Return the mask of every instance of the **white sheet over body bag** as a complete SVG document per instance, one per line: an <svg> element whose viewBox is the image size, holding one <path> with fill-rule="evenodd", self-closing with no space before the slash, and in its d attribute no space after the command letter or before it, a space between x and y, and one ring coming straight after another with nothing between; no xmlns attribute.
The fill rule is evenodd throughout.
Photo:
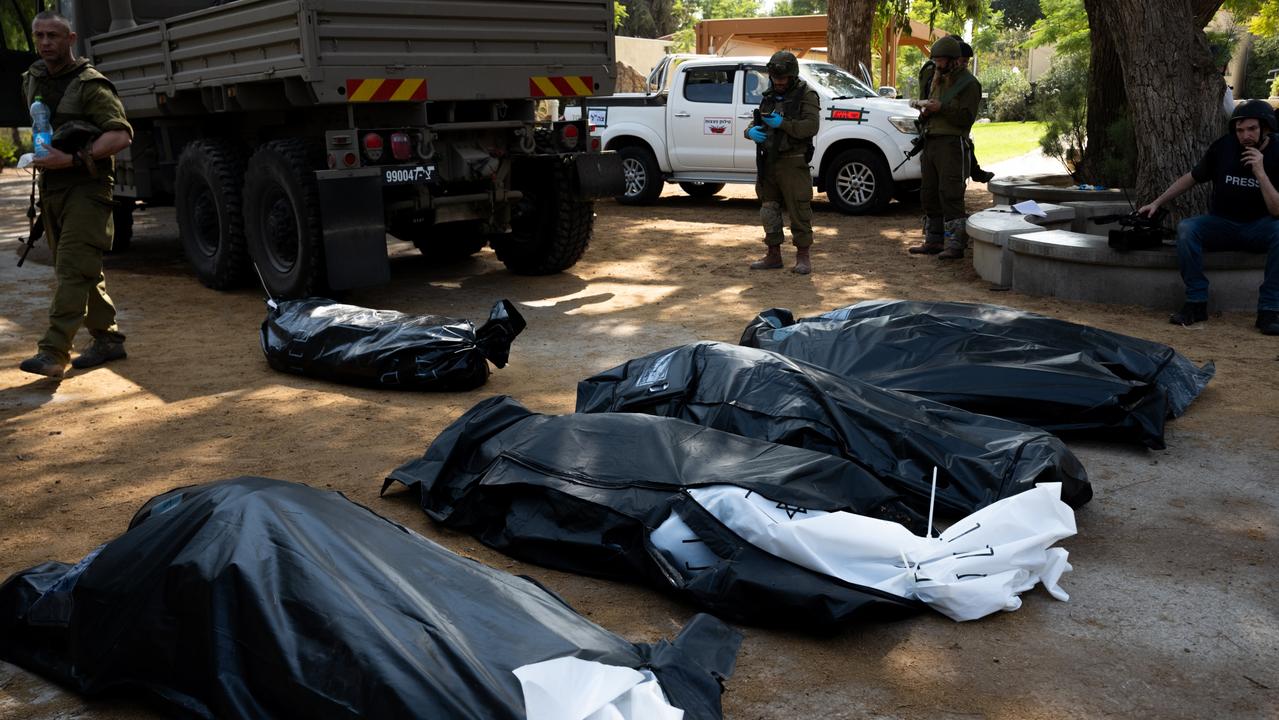
<svg viewBox="0 0 1279 720"><path fill-rule="evenodd" d="M742 538L761 549L802 566L853 583L920 600L956 621L978 619L994 612L1016 610L1022 605L1018 595L1041 582L1056 599L1069 599L1058 583L1062 574L1070 570L1066 550L1051 545L1077 532L1072 509L1060 500L1060 483L1048 483L990 505L958 521L936 538L917 537L902 525L845 512L825 512L783 505L737 486L723 485L688 490L696 501ZM696 544L678 542L682 522L674 514L651 538L672 556L698 552ZM704 559L691 556L685 559L696 564Z"/></svg>
<svg viewBox="0 0 1279 720"><path fill-rule="evenodd" d="M527 720L681 720L685 712L668 704L655 676L649 671L609 665L573 657L561 657L516 668L513 672L521 682Z"/></svg>

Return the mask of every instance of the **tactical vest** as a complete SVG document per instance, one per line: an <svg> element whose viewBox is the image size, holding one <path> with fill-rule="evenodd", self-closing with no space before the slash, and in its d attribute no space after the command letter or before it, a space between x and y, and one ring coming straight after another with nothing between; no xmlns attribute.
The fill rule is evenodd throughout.
<svg viewBox="0 0 1279 720"><path fill-rule="evenodd" d="M780 106L784 117L788 119L794 119L800 116L805 95L810 91L805 81L795 77L794 86L779 98L771 88L765 92L760 110L761 114L768 114ZM802 147L796 147L797 140L784 133L779 132L770 134L770 141L778 144L770 150L779 155L796 152L800 150L804 152L806 161L810 161L815 153L815 149L812 138L807 138ZM778 136L776 142L771 139Z"/></svg>
<svg viewBox="0 0 1279 720"><path fill-rule="evenodd" d="M46 106L52 109L51 122L53 130L53 145L64 152L73 153L101 134L102 130L91 122L82 105L82 88L86 83L97 82L105 83L114 94L118 94L113 83L93 67L87 59L81 59L77 67L56 77L49 76L46 69L39 74L33 72L35 65L25 75L24 91L28 105L34 102L35 97L41 97ZM114 167L113 158L101 158L96 161L100 173L111 173ZM88 173L77 167L52 172L65 173L83 173L87 177Z"/></svg>

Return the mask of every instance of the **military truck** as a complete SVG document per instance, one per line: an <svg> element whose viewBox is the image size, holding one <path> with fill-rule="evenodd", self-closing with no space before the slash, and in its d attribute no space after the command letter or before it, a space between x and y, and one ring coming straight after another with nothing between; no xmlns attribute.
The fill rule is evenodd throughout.
<svg viewBox="0 0 1279 720"><path fill-rule="evenodd" d="M71 19L80 37L80 51L114 82L135 131L133 146L118 157L116 197L124 200L117 224L125 232L132 200L174 205L185 251L200 281L213 288L228 289L252 279L255 267L272 296L301 297L325 288L341 290L389 282L388 234L414 243L424 254L442 261L465 257L490 244L508 269L518 274L554 274L575 264L587 248L593 225L593 199L621 193L621 162L592 139L585 120L537 119L538 102L549 98L568 104L614 90L612 0L239 0L60 0L59 10Z"/></svg>

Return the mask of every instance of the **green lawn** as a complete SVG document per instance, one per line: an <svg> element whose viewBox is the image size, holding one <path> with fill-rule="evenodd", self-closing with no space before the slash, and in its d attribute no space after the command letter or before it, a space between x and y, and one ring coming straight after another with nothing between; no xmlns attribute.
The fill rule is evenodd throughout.
<svg viewBox="0 0 1279 720"><path fill-rule="evenodd" d="M1043 134L1045 124L1038 122L1005 122L1001 123L981 123L973 125L971 134L978 158L983 166L1023 155L1038 148L1040 138Z"/></svg>

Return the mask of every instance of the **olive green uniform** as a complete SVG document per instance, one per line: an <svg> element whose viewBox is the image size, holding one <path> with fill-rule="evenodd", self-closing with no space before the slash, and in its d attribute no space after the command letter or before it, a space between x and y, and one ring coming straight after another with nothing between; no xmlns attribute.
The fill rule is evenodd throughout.
<svg viewBox="0 0 1279 720"><path fill-rule="evenodd" d="M944 88L938 98L942 107L921 121L927 138L921 156L921 202L925 215L925 243L944 243L948 250L963 250L966 245L964 225L967 217L964 202L964 193L970 172L971 142L968 137L977 115L981 98L981 85L967 70L962 68L952 71L949 85ZM921 97L931 90L921 72Z"/></svg>
<svg viewBox="0 0 1279 720"><path fill-rule="evenodd" d="M813 182L809 164L813 139L819 128L820 105L817 93L795 76L786 94L778 95L771 90L764 94L760 107L761 115L767 115L777 110L784 118L779 127L767 130L768 138L762 145L764 160L757 175L756 192L761 204L761 220L765 233L765 244L778 247L784 242L782 209L790 218L793 245L798 248L808 248L813 241L811 200L813 195Z"/></svg>
<svg viewBox="0 0 1279 720"><path fill-rule="evenodd" d="M113 233L114 158L96 159L96 176L82 166L40 172L41 205L45 231L54 259L56 286L49 313L50 326L38 344L40 351L67 362L74 337L82 323L98 341L123 342L124 338L116 326L115 309L107 293L103 269L103 253L111 248ZM67 153L76 149L61 146L60 139L71 137L67 129L91 127L98 132L122 130L133 134L113 85L84 59L55 76L50 75L43 61L36 61L23 78L28 104L38 95L51 110L55 146ZM87 137L84 133L74 142L81 145Z"/></svg>

